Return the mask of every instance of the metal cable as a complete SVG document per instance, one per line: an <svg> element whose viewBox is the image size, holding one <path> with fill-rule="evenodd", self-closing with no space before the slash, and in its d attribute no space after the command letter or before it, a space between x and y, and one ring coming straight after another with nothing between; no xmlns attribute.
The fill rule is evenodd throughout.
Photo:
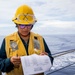
<svg viewBox="0 0 75 75"><path fill-rule="evenodd" d="M70 53L75 52L75 49L71 49L73 50L69 50L56 53L52 55L54 58L64 55Z"/></svg>

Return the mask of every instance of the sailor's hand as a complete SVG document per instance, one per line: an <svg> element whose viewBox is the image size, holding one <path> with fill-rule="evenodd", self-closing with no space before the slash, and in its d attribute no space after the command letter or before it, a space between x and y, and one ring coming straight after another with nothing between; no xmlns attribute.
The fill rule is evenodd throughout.
<svg viewBox="0 0 75 75"><path fill-rule="evenodd" d="M14 67L18 67L17 68L20 66L21 62L21 60L19 56L17 57L18 56L14 56L10 58L11 63L13 63Z"/></svg>
<svg viewBox="0 0 75 75"><path fill-rule="evenodd" d="M44 51L39 54L41 55L48 55L48 53Z"/></svg>

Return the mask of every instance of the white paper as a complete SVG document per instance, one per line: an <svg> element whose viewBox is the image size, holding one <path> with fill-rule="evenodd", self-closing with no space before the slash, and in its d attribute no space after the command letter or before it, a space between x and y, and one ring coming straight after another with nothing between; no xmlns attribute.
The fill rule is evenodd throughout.
<svg viewBox="0 0 75 75"><path fill-rule="evenodd" d="M32 54L34 55L26 56L22 56L21 59L22 66L24 74L24 75L28 75L41 73L46 71L50 69L51 67L51 63L50 58L46 55L42 55Z"/></svg>

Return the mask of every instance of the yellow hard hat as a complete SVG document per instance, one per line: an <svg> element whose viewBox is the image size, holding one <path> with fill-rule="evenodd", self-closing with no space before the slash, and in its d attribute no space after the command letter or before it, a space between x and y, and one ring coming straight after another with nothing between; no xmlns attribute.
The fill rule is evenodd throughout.
<svg viewBox="0 0 75 75"><path fill-rule="evenodd" d="M23 24L27 25L30 24L34 24L36 21L37 23L37 21L34 15L32 8L31 8L27 5L21 5L16 11L14 18L12 20L14 23L19 24Z"/></svg>

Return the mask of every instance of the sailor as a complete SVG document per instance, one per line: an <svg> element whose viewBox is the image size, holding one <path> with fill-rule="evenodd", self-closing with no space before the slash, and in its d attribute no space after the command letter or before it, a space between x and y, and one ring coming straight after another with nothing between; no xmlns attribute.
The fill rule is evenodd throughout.
<svg viewBox="0 0 75 75"><path fill-rule="evenodd" d="M22 71L21 61L20 57L22 56L26 56L34 54L43 55L48 55L50 58L51 62L53 62L53 58L49 49L44 39L41 35L33 33L32 31L31 33L31 30L36 22L37 22L36 18L33 12L32 8L27 5L22 5L18 7L16 11L15 15L12 20L15 24L17 28L17 31L5 37L3 40L0 51L0 69L1 71L6 73L6 75L23 75L23 69ZM35 74L38 75L44 75L44 73L39 73L41 74Z"/></svg>

